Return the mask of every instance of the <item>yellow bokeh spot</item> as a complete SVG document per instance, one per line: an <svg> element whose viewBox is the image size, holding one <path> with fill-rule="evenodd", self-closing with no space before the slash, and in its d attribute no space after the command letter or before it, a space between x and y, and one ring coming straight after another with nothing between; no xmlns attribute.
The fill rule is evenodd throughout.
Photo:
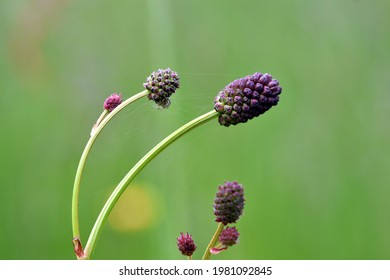
<svg viewBox="0 0 390 280"><path fill-rule="evenodd" d="M153 192L151 188L144 185L130 185L123 193L112 210L108 220L111 227L115 230L122 232L129 232L140 231L149 228L155 224L160 217L162 212L161 205L157 195Z"/></svg>

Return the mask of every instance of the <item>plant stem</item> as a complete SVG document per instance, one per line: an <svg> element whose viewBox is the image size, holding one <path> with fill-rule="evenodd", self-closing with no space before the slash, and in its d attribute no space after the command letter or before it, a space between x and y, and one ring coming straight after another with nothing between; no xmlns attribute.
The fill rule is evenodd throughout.
<svg viewBox="0 0 390 280"><path fill-rule="evenodd" d="M103 112L100 118L99 117L100 124L97 125L86 145L80 159L78 167L76 172L73 190L72 207L72 218L73 238L79 242L80 240L79 220L78 213L78 209L79 195L80 185L82 174L85 164L86 160L91 149L93 145L99 134L102 130L113 117L126 106L147 95L150 91L145 90L138 93L124 101L111 112L106 116Z"/></svg>
<svg viewBox="0 0 390 280"><path fill-rule="evenodd" d="M209 260L211 256L210 249L214 247L216 247L215 246L222 231L224 227L224 225L223 223L219 223L217 229L212 238L208 246L207 247L205 252L202 258L202 260Z"/></svg>
<svg viewBox="0 0 390 280"><path fill-rule="evenodd" d="M200 125L218 116L220 114L214 110L209 112L187 123L172 133L153 148L132 168L117 186L105 204L100 213L91 232L86 246L84 251L84 255L83 259L90 259L98 237L102 230L104 223L106 220L112 209L123 192L130 183L141 170L154 158L168 146L183 135Z"/></svg>
<svg viewBox="0 0 390 280"><path fill-rule="evenodd" d="M96 122L93 126L92 130L91 131L90 136L92 137L96 130L99 125L104 118L110 113L109 110L105 109L100 116Z"/></svg>

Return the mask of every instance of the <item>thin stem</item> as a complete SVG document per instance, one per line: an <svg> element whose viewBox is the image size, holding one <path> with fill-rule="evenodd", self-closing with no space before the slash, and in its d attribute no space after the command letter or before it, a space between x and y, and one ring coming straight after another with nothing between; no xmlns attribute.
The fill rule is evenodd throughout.
<svg viewBox="0 0 390 280"><path fill-rule="evenodd" d="M91 232L86 246L84 251L84 255L83 259L90 259L98 237L102 230L104 223L106 220L112 209L123 192L130 183L141 170L154 158L168 146L183 135L200 125L218 116L219 113L213 110L187 123L172 133L153 148L132 168L117 186L105 204L100 213Z"/></svg>
<svg viewBox="0 0 390 280"><path fill-rule="evenodd" d="M92 137L95 132L97 128L101 122L110 112L109 110L105 109L100 116L96 122L93 126L93 127L91 131L90 136Z"/></svg>
<svg viewBox="0 0 390 280"><path fill-rule="evenodd" d="M111 112L106 116L104 116L100 123L92 134L85 147L80 159L78 167L76 172L73 190L72 207L72 217L73 239L80 241L79 216L78 209L79 195L80 185L82 174L85 164L86 160L91 149L93 145L99 134L111 119L120 111L126 106L147 95L150 91L145 90L138 93L124 101Z"/></svg>
<svg viewBox="0 0 390 280"><path fill-rule="evenodd" d="M209 260L211 256L210 249L214 247L216 247L215 246L222 231L224 227L224 225L223 223L219 223L217 229L212 238L210 242L205 251L204 256L203 254L202 260Z"/></svg>

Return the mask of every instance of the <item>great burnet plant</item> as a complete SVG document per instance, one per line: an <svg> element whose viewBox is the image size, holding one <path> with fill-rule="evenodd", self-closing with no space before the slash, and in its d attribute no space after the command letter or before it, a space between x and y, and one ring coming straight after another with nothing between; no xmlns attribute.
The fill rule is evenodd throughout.
<svg viewBox="0 0 390 280"><path fill-rule="evenodd" d="M213 206L215 218L215 220L218 224L217 228L206 249L202 258L204 260L209 260L212 254L218 254L223 251L234 245L238 242L239 233L236 227L230 227L228 224L236 223L243 213L244 206L245 202L243 185L235 181L230 182L225 182L225 184L218 186L218 190L215 197ZM194 244L194 242L191 235L182 236L182 232L180 239L178 237L178 249L185 255L192 259L192 255L196 248L196 246L189 246L186 244ZM184 248L190 248L193 250L182 250Z"/></svg>
<svg viewBox="0 0 390 280"><path fill-rule="evenodd" d="M92 147L100 133L114 116L127 106L144 97L147 96L149 100L154 101L158 109L168 108L170 104L170 97L180 86L180 79L178 74L169 68L165 69L160 69L152 73L147 79L143 86L146 89L123 101L121 94L114 93L111 95L104 101L103 106L104 110L93 126L89 139L85 147L80 159L76 173L73 190L72 209L72 217L73 239L74 250L78 258L85 258L85 253L88 250L83 250L80 239L79 220L79 210L78 212L80 185L83 171L88 156Z"/></svg>
<svg viewBox="0 0 390 280"><path fill-rule="evenodd" d="M278 81L272 78L271 74L254 73L254 74L234 81L221 90L214 100L214 109L194 119L181 127L172 133L153 148L132 168L120 182L106 202L99 215L92 230L86 246L84 250L82 249L79 237L78 223L74 223L74 245L76 254L79 259L90 259L98 237L109 214L122 193L139 172L156 156L169 145L182 136L196 127L218 117L218 122L222 125L227 127L245 122L264 113L274 106L278 104L279 96L282 91ZM163 75L156 75L150 79L156 82L148 81L143 85L147 88L147 92L143 92L137 95L148 95L148 99L157 101L157 105L161 107L165 107L171 103L165 98L169 98L170 94L156 96L160 91L153 88L159 86L163 80ZM123 102L98 124L96 130L93 135L101 131L102 127L108 122L110 115L123 106ZM175 84L175 76L168 79L172 86ZM166 88L163 88L161 92L167 92ZM165 82L167 80L164 75ZM76 192L78 194L78 188Z"/></svg>
<svg viewBox="0 0 390 280"><path fill-rule="evenodd" d="M225 184L218 186L218 190L214 199L213 209L214 209L215 220L218 224L216 231L207 248L203 256L203 259L209 259L212 254L216 254L227 249L229 247L237 243L239 234L236 228L227 226L229 224L236 223L242 215L245 203L244 192L243 185L238 183L236 180L232 182L225 182Z"/></svg>

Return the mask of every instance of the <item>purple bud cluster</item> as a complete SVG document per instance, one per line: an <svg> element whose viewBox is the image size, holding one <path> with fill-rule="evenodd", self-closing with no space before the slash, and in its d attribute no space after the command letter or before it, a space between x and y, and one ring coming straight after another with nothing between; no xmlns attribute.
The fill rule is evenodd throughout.
<svg viewBox="0 0 390 280"><path fill-rule="evenodd" d="M228 227L222 231L219 237L219 241L222 245L227 246L231 246L237 243L238 238L240 234L239 233L235 227Z"/></svg>
<svg viewBox="0 0 390 280"><path fill-rule="evenodd" d="M114 93L111 95L105 100L104 105L104 109L105 109L111 112L112 111L119 105L122 103L122 96L120 94Z"/></svg>
<svg viewBox="0 0 390 280"><path fill-rule="evenodd" d="M148 99L154 101L158 106L162 108L166 108L170 106L170 101L169 97L180 87L179 78L178 74L169 68L165 69L160 69L154 72L149 76L144 84L144 88L150 92L148 95Z"/></svg>
<svg viewBox="0 0 390 280"><path fill-rule="evenodd" d="M180 252L184 255L188 256L192 256L193 252L197 249L196 245L193 240L191 235L187 233L186 234L180 233L180 235L177 239L177 245Z"/></svg>
<svg viewBox="0 0 390 280"><path fill-rule="evenodd" d="M227 182L223 185L219 186L214 201L214 214L216 217L215 221L220 222L226 225L229 223L235 223L239 218L242 214L244 206L245 199L244 198L244 191L243 186L235 181L231 182Z"/></svg>
<svg viewBox="0 0 390 280"><path fill-rule="evenodd" d="M253 118L262 114L278 103L279 99L279 95L282 91L278 81L272 78L271 74L254 73L254 74L234 81L221 90L214 100L214 109L220 113L218 121L222 125L226 126L235 125L239 123L244 123Z"/></svg>

